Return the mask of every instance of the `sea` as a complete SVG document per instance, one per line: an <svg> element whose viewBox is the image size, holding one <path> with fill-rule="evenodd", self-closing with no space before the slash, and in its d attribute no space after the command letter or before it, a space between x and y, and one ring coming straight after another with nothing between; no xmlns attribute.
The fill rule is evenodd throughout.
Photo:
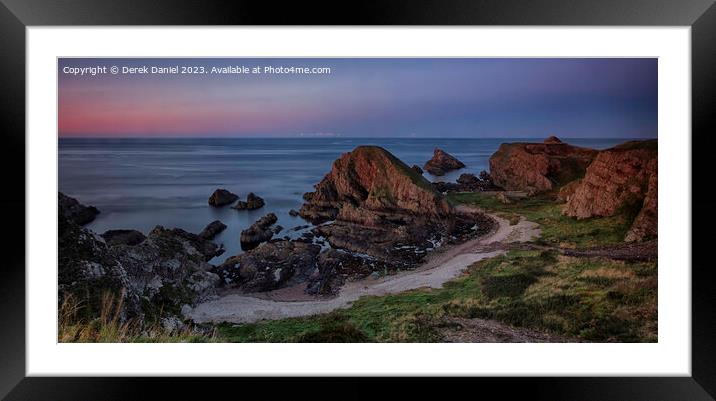
<svg viewBox="0 0 716 401"><path fill-rule="evenodd" d="M109 229L136 229L146 234L158 225L168 228L178 227L197 234L212 220L220 220L229 227L213 240L224 245L226 253L213 259L210 263L220 263L230 256L242 253L239 233L265 214L272 212L278 216L278 224L285 228L276 237L301 235L297 227L309 224L301 218L288 215L291 209L299 210L303 202L302 195L310 190L330 171L332 162L342 154L360 145L377 145L386 149L410 166L414 164L421 166L431 158L436 146L462 160L466 167L437 178L425 173L427 180L453 182L463 173L477 173L488 169L488 159L503 142L536 142L536 139L503 138L477 139L424 138L197 138L123 138L119 139L59 138L59 190L86 205L93 205L102 212L86 227L100 234ZM261 209L250 211L238 211L229 207L216 208L208 205L208 198L217 187L227 189L244 200L250 191L264 198L266 205ZM605 149L628 140L623 138L579 139L562 138L566 143L598 149Z"/></svg>

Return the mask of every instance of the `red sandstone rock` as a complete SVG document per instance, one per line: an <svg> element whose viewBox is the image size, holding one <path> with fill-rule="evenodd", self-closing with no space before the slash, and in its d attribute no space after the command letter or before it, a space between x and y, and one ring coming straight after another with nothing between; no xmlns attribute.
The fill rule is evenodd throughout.
<svg viewBox="0 0 716 401"><path fill-rule="evenodd" d="M591 149L573 146L563 143L557 137L550 137L543 143L503 143L490 159L490 173L495 184L507 190L527 191L532 193L545 192L555 189L583 175L588 165L592 162L598 151Z"/></svg>
<svg viewBox="0 0 716 401"><path fill-rule="evenodd" d="M334 162L332 169L316 187L314 192L303 195L306 202L300 210L301 216L309 220L319 222L338 218L353 222L374 225L377 218L376 213L383 215L413 215L425 217L445 216L452 211L445 199L433 189L428 181L386 150L375 146L361 146L348 153L344 154Z"/></svg>
<svg viewBox="0 0 716 401"><path fill-rule="evenodd" d="M628 142L600 152L591 165L587 168L586 173L565 206L564 214L579 218L587 218L597 216L611 216L627 209L636 208L640 210L624 240L631 241L638 241L657 234L657 182L658 152L656 140Z"/></svg>

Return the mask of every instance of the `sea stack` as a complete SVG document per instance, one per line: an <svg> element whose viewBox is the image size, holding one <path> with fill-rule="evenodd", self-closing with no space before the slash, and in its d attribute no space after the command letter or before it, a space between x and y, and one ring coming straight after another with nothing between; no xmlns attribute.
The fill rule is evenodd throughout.
<svg viewBox="0 0 716 401"><path fill-rule="evenodd" d="M466 167L463 163L453 156L442 150L436 147L433 156L424 166L424 170L433 175L438 176L443 176L448 172Z"/></svg>
<svg viewBox="0 0 716 401"><path fill-rule="evenodd" d="M208 202L210 206L219 207L224 206L232 203L236 201L239 197L236 195L225 189L216 189L209 198Z"/></svg>

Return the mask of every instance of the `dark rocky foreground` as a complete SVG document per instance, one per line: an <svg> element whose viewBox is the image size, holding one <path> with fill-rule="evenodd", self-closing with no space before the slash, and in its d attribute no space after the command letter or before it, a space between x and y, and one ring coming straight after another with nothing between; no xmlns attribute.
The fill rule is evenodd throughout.
<svg viewBox="0 0 716 401"><path fill-rule="evenodd" d="M84 306L82 314L88 317L98 317L103 296L107 294L122 299L121 319L136 318L144 320L167 319L180 314L183 305L191 305L209 298L214 294L220 277L211 272L212 266L206 262L221 251L218 246L196 235L177 229L166 229L160 226L155 227L142 241L138 241L138 236L130 230L117 231L105 233L108 240L81 226L68 217L68 211L61 207L58 211L58 244L59 248L58 273L59 303L67 296L72 295Z"/></svg>

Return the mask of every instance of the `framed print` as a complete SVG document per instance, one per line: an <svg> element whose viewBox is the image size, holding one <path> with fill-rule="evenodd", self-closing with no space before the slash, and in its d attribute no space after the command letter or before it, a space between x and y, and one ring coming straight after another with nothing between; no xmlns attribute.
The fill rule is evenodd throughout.
<svg viewBox="0 0 716 401"><path fill-rule="evenodd" d="M320 19L307 8L290 5L278 27L263 7L252 3L121 7L103 2L3 2L3 118L7 149L4 200L13 229L4 247L9 258L3 284L2 394L9 399L142 399L142 387L171 387L171 394L206 397L199 389L276 386L276 397L294 396L295 386L270 385L263 376L343 376L354 397L371 396L353 376L463 376L511 396L554 399L714 399L712 298L704 232L712 219L703 183L708 182L713 78L716 8L709 2L638 2L601 6L584 3L472 3L354 6L353 12ZM306 377L302 385L319 385L318 379Z"/></svg>

